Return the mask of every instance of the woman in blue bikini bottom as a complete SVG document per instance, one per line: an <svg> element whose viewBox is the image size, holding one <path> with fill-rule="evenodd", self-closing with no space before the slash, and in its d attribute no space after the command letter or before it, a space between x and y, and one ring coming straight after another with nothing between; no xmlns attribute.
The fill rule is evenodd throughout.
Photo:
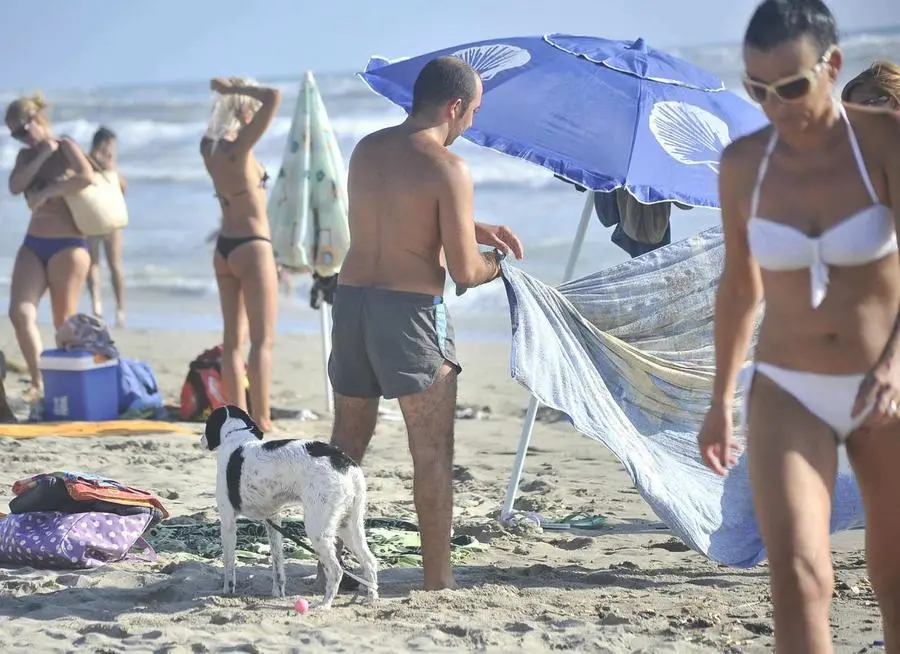
<svg viewBox="0 0 900 654"><path fill-rule="evenodd" d="M42 237L38 237L28 234L26 234L23 245L36 255L46 270L50 260L56 254L66 249L74 247L81 247L87 249L87 242L86 238L80 237L60 237L56 238Z"/></svg>
<svg viewBox="0 0 900 654"><path fill-rule="evenodd" d="M39 362L42 345L41 333L37 324L37 310L40 302L49 289L54 328L58 328L65 319L76 312L90 265L87 241L79 231L64 198L88 186L92 178L92 166L77 144L68 139L55 137L45 112L47 105L40 95L15 99L7 108L5 121L11 137L22 144L8 182L10 194L23 195L32 213L24 241L17 254L13 268L10 292L9 317L15 329L17 340L31 378L31 388L26 393L26 401L37 401L42 395L43 386Z"/></svg>

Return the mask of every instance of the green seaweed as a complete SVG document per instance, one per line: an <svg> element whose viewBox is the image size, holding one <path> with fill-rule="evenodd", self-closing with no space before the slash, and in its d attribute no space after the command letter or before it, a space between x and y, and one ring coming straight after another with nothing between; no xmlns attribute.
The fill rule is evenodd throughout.
<svg viewBox="0 0 900 654"><path fill-rule="evenodd" d="M157 552L176 556L180 560L206 560L222 558L219 522L191 523L163 521L145 533L145 538ZM421 543L417 526L407 521L387 518L372 518L366 520L367 541L371 550L382 566L421 567ZM264 523L239 518L237 522L237 539L236 556L243 561L263 561L268 559L270 550ZM292 538L283 538L284 558L313 561L314 555L290 539L294 538L311 547L302 519L290 517L282 519L282 530ZM451 538L451 562L461 564L477 552L487 551L487 546L470 536L462 535Z"/></svg>

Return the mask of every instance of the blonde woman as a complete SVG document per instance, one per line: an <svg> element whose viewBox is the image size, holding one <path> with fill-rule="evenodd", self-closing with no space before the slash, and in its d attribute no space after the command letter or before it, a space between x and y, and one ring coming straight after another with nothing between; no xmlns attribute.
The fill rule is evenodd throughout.
<svg viewBox="0 0 900 654"><path fill-rule="evenodd" d="M228 401L246 409L242 377L244 366L242 348L249 332L250 346L248 373L250 385L250 414L264 432L272 429L269 400L272 354L277 307L278 280L268 225L265 188L269 177L253 155L252 149L270 125L280 105L281 95L277 89L261 86L251 80L236 78L225 79L217 78L211 81L210 88L218 94L208 129L201 142L200 150L222 210L222 223L215 247L214 264L223 318L223 343L222 376Z"/></svg>
<svg viewBox="0 0 900 654"><path fill-rule="evenodd" d="M878 60L852 80L845 85L842 94L843 102L879 107L886 107L900 112L900 65L886 60Z"/></svg>
<svg viewBox="0 0 900 654"><path fill-rule="evenodd" d="M36 321L37 305L49 288L54 327L58 328L68 316L74 314L90 267L90 260L86 240L76 227L71 213L63 197L87 187L91 181L92 169L87 158L77 145L69 139L55 137L46 114L48 106L39 94L34 96L18 98L8 105L4 120L12 137L24 145L17 156L9 181L9 190L14 195L23 194L32 213L24 241L17 254L12 275L9 312L20 348L29 370L32 383L26 398L31 402L41 397L43 390L41 374L38 366L42 345Z"/></svg>

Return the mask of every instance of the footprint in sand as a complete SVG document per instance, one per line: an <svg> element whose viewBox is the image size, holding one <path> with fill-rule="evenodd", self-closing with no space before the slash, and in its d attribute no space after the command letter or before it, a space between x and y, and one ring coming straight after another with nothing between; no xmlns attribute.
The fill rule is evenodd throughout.
<svg viewBox="0 0 900 654"><path fill-rule="evenodd" d="M91 634L97 634L116 639L124 639L129 637L129 632L125 629L115 624L103 623L96 623L85 626L77 632L83 636Z"/></svg>

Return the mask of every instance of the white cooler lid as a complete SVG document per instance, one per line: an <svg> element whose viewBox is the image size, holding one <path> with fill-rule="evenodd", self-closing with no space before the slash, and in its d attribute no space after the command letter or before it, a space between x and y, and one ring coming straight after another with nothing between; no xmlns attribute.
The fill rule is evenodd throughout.
<svg viewBox="0 0 900 654"><path fill-rule="evenodd" d="M42 370L69 371L86 371L114 367L118 366L118 359L111 359L106 361L96 362L93 354L87 351L79 350L68 351L64 350L47 350L40 356L39 367Z"/></svg>

